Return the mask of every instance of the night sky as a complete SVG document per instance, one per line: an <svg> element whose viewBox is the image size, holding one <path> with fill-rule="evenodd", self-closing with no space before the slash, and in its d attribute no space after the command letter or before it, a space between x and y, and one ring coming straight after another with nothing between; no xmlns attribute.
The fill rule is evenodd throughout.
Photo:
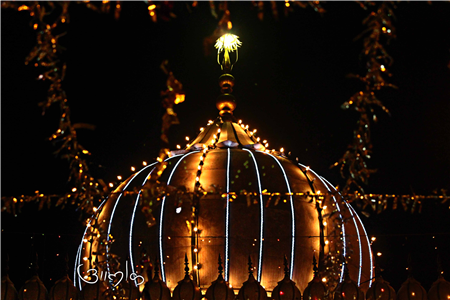
<svg viewBox="0 0 450 300"><path fill-rule="evenodd" d="M213 47L206 56L202 40L213 33L218 21L212 16L207 2L199 2L197 7L188 9L192 2L173 2L176 17L167 22L152 23L145 2L124 3L120 19L115 21L113 14L99 14L73 2L70 7L70 23L64 26L68 34L59 41L67 49L62 56L68 67L65 82L73 123L82 122L96 125L95 131L79 130L79 142L91 152L91 172L108 182L114 181L117 175L131 176L130 166L140 167L143 161L154 161L160 146L159 138L162 113L160 91L165 89L166 77L159 67L163 59L168 59L174 73L186 92L186 101L175 108L181 123L171 128L171 148L184 143L184 136L194 137L202 126L217 116L215 101L220 92L217 81L220 71ZM236 117L253 128L276 149L283 147L295 157L335 184L344 183L337 170L328 167L340 158L351 141L358 114L339 107L362 87L358 81L347 77L349 73L365 74L365 64L361 60L362 40L354 40L365 28L361 21L369 14L357 4L350 2L324 2L325 14L298 7L287 17L283 15L283 2L279 3L280 20L274 20L268 2L264 20L260 21L251 2L229 2L234 34L238 35L243 44L239 51L239 61L232 70L237 82L233 93L237 99ZM372 127L373 152L369 167L379 169L371 178L366 192L429 195L435 190L450 188L450 3L401 2L395 11L397 36L386 48L394 60L388 81L398 86L397 90L387 88L378 95L391 112L390 116L376 109L379 122ZM1 88L2 196L30 195L37 190L46 194L63 193L67 188L68 164L51 153L57 149L46 139L58 128L58 106L50 108L44 116L37 104L46 99L48 83L36 80L40 70L24 64L25 58L36 42L28 13L1 9ZM383 276L397 290L405 279L408 253L412 256L414 275L428 290L437 276L436 256L440 254L446 278L450 280L450 204L439 204L433 200L424 204L422 215L389 210L363 219L370 235L375 235L374 252L383 252L378 262L386 271ZM32 243L40 255L42 280L48 284L58 278L61 271L55 263L67 252L72 263L83 228L74 210L45 209L39 213L31 204L18 218L2 213L2 264L5 251L10 255L11 277L18 287L30 276L25 270L29 263Z"/></svg>

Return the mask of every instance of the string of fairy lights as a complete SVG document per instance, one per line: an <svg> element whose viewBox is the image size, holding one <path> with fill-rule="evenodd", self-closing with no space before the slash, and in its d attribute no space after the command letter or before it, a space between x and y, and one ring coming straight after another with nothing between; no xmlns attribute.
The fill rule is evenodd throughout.
<svg viewBox="0 0 450 300"><path fill-rule="evenodd" d="M377 97L377 93L381 90L387 87L396 88L396 86L386 81L385 77L389 77L393 75L386 69L391 66L393 62L393 58L387 53L385 45L395 38L395 28L392 21L395 16L393 12L394 4L391 2L382 2L378 3L368 2L359 2L362 8L370 11L368 17L362 21L368 28L356 39L363 38L364 47L362 53L363 58L366 63L366 71L365 75L353 74L349 76L359 80L364 84L364 88L352 95L350 99L341 105L342 108L355 110L359 113L359 117L356 127L353 132L353 141L348 145L348 149L344 154L333 166L335 167L340 166L340 172L342 177L346 179L346 183L342 189L343 193L348 193L354 188L364 194L363 184L367 186L369 177L377 170L369 168L367 162L371 157L372 150L371 133L372 123L377 121L375 109L379 108L384 112L389 113L389 111ZM375 9L370 8L375 5Z"/></svg>

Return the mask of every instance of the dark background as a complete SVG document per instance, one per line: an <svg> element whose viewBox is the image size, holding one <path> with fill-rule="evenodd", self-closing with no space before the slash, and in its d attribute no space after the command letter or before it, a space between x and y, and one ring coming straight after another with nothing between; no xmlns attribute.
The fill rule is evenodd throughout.
<svg viewBox="0 0 450 300"><path fill-rule="evenodd" d="M113 14L99 14L73 2L70 7L71 22L64 26L68 34L59 41L67 49L63 55L68 67L64 85L72 112L72 121L96 124L95 131L79 131L79 143L92 152L91 171L107 182L114 181L118 174L128 178L131 166L141 167L143 160L152 161L158 153L162 110L159 93L165 88L166 77L159 67L164 58L169 60L175 75L183 84L187 101L175 107L182 124L171 128L171 145L184 144L186 135L192 138L207 121L216 117L215 99L220 92L217 82L220 72L213 47L208 57L203 51L203 39L213 33L218 21L211 16L208 2L201 2L189 12L187 6L193 3L173 2L176 17L169 22L152 23L145 2L124 2L120 20L114 20ZM271 149L283 147L295 157L335 184L342 184L338 169L328 168L345 152L358 117L357 112L341 110L340 105L362 87L357 81L345 77L350 73L365 74L365 64L360 59L362 40L353 41L365 28L362 21L369 13L353 2L323 3L327 12L322 16L311 9L296 8L287 18L283 14L283 2L278 3L280 18L275 22L267 2L264 21L260 21L251 2L229 2L233 31L244 44L239 51L239 60L233 71L236 81L234 92L238 105L234 115L258 130L258 136L269 141ZM397 4L395 25L398 37L386 48L395 60L388 81L398 86L398 90L387 89L378 95L391 112L391 116L377 110L378 123L373 126L373 155L368 167L379 169L370 179L366 192L431 195L433 190L450 187L450 17L450 3L401 2ZM67 191L68 164L51 154L56 149L46 140L58 127L58 106L50 108L43 117L37 104L46 98L48 83L36 80L40 70L23 64L25 58L36 42L28 13L1 9L1 88L2 196L31 195L37 190L48 195ZM376 260L385 271L383 276L397 290L406 278L407 256L411 253L414 274L427 290L437 277L436 257L439 252L445 274L450 273L450 206L431 200L425 203L421 214L389 209L381 214L362 218L370 235L376 235L373 250L384 254ZM9 252L11 278L18 288L29 276L26 270L31 260L32 248L40 254L41 278L48 285L60 276L62 256L69 254L71 267L83 228L74 209L39 211L32 204L16 217L2 213L2 265Z"/></svg>

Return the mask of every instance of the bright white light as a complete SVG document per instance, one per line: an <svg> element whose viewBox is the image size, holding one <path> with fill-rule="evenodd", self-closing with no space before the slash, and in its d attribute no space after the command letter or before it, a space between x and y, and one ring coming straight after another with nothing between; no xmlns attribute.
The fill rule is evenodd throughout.
<svg viewBox="0 0 450 300"><path fill-rule="evenodd" d="M107 232L107 236L106 253L106 263L108 272L110 273L109 254L109 248L112 222L114 217L115 211L120 200L123 194L124 193L120 193L114 204L114 205L109 221ZM142 169L138 172L130 179L128 181L122 191L125 191L131 182L143 171L149 167L149 166Z"/></svg>
<svg viewBox="0 0 450 300"><path fill-rule="evenodd" d="M229 214L230 206L229 208L230 201L229 203L230 173L230 148L228 148L227 151L227 201L226 210L225 239L225 281L228 282L229 278L228 279L229 257Z"/></svg>
<svg viewBox="0 0 450 300"><path fill-rule="evenodd" d="M259 172L258 167L258 165L254 156L252 152L247 149L242 149L244 150L248 152L249 152L253 159L254 164L257 176L259 192L260 202L260 238L259 255L257 281L260 282L261 280L262 266L263 242L264 238L263 234L264 216L264 206L262 194L262 190L261 185Z"/></svg>
<svg viewBox="0 0 450 300"><path fill-rule="evenodd" d="M349 210L353 220L353 222L355 226L358 239L359 249L359 260L360 258L359 265L358 284L359 287L360 285L361 276L362 270L362 255L361 236L359 230L358 225L356 222L353 212L353 208L343 199L344 204L345 203Z"/></svg>
<svg viewBox="0 0 450 300"><path fill-rule="evenodd" d="M182 209L181 207L177 207L175 211L176 211L177 214L181 213Z"/></svg>
<svg viewBox="0 0 450 300"><path fill-rule="evenodd" d="M164 257L162 244L163 242L162 238L163 228L163 220L165 204L166 196L164 196L162 200L159 224L159 245L160 261L160 265L162 281L166 282L165 274L164 261ZM182 156L175 165L169 176L167 183L167 185L169 185L173 175L178 166L184 158L192 154L200 152L198 151L193 151Z"/></svg>
<svg viewBox="0 0 450 300"><path fill-rule="evenodd" d="M366 237L367 244L369 249L370 265L370 277L369 286L370 288L372 284L373 272L373 259L372 250L370 246L370 244L367 233L363 224L361 220L356 212L357 211L354 211L363 229L364 233ZM353 210L354 210L352 206L351 208Z"/></svg>
<svg viewBox="0 0 450 300"><path fill-rule="evenodd" d="M216 41L215 48L218 49L218 53L219 53L225 50L229 52L232 52L242 45L242 42L239 41L239 37L233 34L225 34L222 36Z"/></svg>
<svg viewBox="0 0 450 300"><path fill-rule="evenodd" d="M290 196L291 220L292 225L291 228L291 250L290 269L290 279L292 279L294 266L295 243L295 213L292 194L290 187L289 181L284 169L278 159L271 154L268 153L266 154L270 156L276 161L280 168L283 173L287 188L290 195ZM257 152L263 153L265 152L258 151Z"/></svg>
<svg viewBox="0 0 450 300"><path fill-rule="evenodd" d="M339 213L339 216L341 220L343 237L343 245L344 243L343 252L343 256L345 260L346 256L346 252L347 246L346 241L345 226L339 205L334 195L332 195L333 201L335 202L337 209ZM320 176L312 170L311 170L314 175L324 184L328 191L329 192L331 192L329 186L333 186L326 179ZM342 282L344 277L344 268L342 268L341 271L340 278L340 282ZM299 163L298 164L298 165L304 168L308 171L310 170L310 166L305 166ZM326 182L327 183L329 184L327 186Z"/></svg>
<svg viewBox="0 0 450 300"><path fill-rule="evenodd" d="M76 275L76 270L78 266L82 263L81 260L81 253L84 241L88 228L89 228L93 218L94 218L95 214L93 214L89 220L84 232L82 238L81 242L79 246L79 251L76 258L75 262L74 273L74 280L76 284L76 280L75 280L77 273ZM99 204L98 210L100 210L108 198L104 200L103 201L100 205ZM79 287L80 292L82 289L81 281L79 277L78 276ZM91 246L92 248L92 243Z"/></svg>
<svg viewBox="0 0 450 300"><path fill-rule="evenodd" d="M132 273L134 273L134 265L132 247L132 234L133 232L135 215L141 193L141 191L140 190L136 198L135 203L133 210L130 226L129 239L129 250L130 264L132 269ZM145 178L141 186L144 186L147 181L150 177L150 176L155 169L154 167ZM155 165L157 162L154 163L144 168L142 171ZM135 278L134 282L136 286L137 284L137 280Z"/></svg>

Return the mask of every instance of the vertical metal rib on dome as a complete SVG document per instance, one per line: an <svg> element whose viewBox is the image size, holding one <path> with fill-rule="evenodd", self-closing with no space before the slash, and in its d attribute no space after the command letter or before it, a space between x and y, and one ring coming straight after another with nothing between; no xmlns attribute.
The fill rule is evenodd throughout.
<svg viewBox="0 0 450 300"><path fill-rule="evenodd" d="M79 262L79 258L81 254L81 250L83 241L81 241L81 243L78 248L75 260L74 271L74 282L75 288L77 285L77 275L76 277L77 263ZM81 282L80 278L78 278L79 288L81 291ZM84 234L83 237L84 239Z"/></svg>
<svg viewBox="0 0 450 300"><path fill-rule="evenodd" d="M281 164L276 157L269 153L265 153L272 157L277 163L279 166L283 174L285 180L289 195L290 199L291 219L292 228L291 233L291 250L290 265L289 278L292 280L294 265L295 242L295 216L293 199L289 181L285 171ZM258 151L257 152L263 153L265 152Z"/></svg>
<svg viewBox="0 0 450 300"><path fill-rule="evenodd" d="M80 267L81 263L81 254L83 243L83 241L87 232L87 230L89 227L90 226L86 226L86 228L82 236L82 239L80 244L79 247L75 261L74 276L74 282L76 285L76 278L75 280L76 270ZM88 225L90 225L95 215L95 214L99 214L101 209L106 202L109 198L109 197L104 200L103 201L98 208L96 213L92 214L92 215L88 223ZM82 290L81 279L80 281L80 276L78 276L78 280L80 292ZM77 265L78 262L78 267Z"/></svg>
<svg viewBox="0 0 450 300"><path fill-rule="evenodd" d="M162 200L161 206L161 210L159 224L160 222L159 233L159 243L160 261L161 275L162 279L164 282L166 281L165 274L164 260L162 242L163 220L166 196L164 196ZM178 161L175 165L171 172L167 181L167 185L169 185L173 175L179 164L184 158L192 154L200 152L198 151L194 151L183 155Z"/></svg>
<svg viewBox="0 0 450 300"><path fill-rule="evenodd" d="M229 217L230 203L229 199L230 187L230 158L231 160L230 148L228 148L227 151L227 176L226 174L227 184L226 188L227 194L226 216L225 235L225 281L229 280L229 249Z"/></svg>
<svg viewBox="0 0 450 300"><path fill-rule="evenodd" d="M132 269L132 273L135 273L134 269L134 265L132 249L132 234L134 226L134 222L137 205L138 205L140 196L142 192L141 190L140 190L136 198L134 208L133 206L133 211L130 224L129 243L129 250L130 264ZM144 186L151 175L155 168L153 168L145 178L141 186ZM147 167L151 167L157 164L159 162L155 162ZM134 281L136 285L137 283L136 278Z"/></svg>
<svg viewBox="0 0 450 300"><path fill-rule="evenodd" d="M242 150L244 150L250 153L250 154L253 159L254 164L257 177L259 191L260 203L260 244L259 253L258 270L257 279L259 283L261 280L262 267L263 243L264 235L263 237L264 219L264 207L262 193L261 182L258 167L258 165L255 158L253 154L250 150L244 149Z"/></svg>
<svg viewBox="0 0 450 300"><path fill-rule="evenodd" d="M347 205L346 206L351 208L355 214L358 219L359 223L360 223L366 237L367 245L369 253L370 261L370 275L369 288L372 287L373 279L374 278L373 273L373 259L372 250L370 246L370 241L369 241L367 233L359 216L353 208L352 206L348 205L348 204L343 198L343 202ZM322 177L328 184L330 186L332 186L331 183L324 178ZM343 224L343 228L344 236L345 238L345 229ZM356 229L358 227L355 222ZM361 244L360 247L360 252L362 251L361 248ZM341 197L342 199L342 195L338 192ZM360 269L361 271L362 265L362 264L361 264ZM340 212L339 206L337 206L339 210ZM344 250L344 252L346 248L345 246Z"/></svg>
<svg viewBox="0 0 450 300"><path fill-rule="evenodd" d="M106 256L107 256L106 260L106 264L108 273L110 273L109 258L109 247L110 237L111 227L115 212L117 206L123 194L123 192L121 192L116 201L115 202L109 221L107 232L106 245ZM126 190L130 183L142 172L150 166L147 166L139 171L130 178L122 190L123 191Z"/></svg>
<svg viewBox="0 0 450 300"><path fill-rule="evenodd" d="M339 213L340 218L342 222L343 236L343 241L344 245L343 250L343 254L344 260L346 257L346 250L347 246L345 234L345 226L343 220L343 219L339 205L334 195L332 195L333 201L334 201L336 206ZM331 192L329 185L332 186L326 179L321 176L319 176L316 172L311 169L309 169L324 185L327 189L327 190L330 194ZM342 282L344 277L344 268L341 268L340 282ZM301 166L301 167L306 168L308 168L307 167L299 163L297 164Z"/></svg>
<svg viewBox="0 0 450 300"><path fill-rule="evenodd" d="M358 282L358 286L360 286L360 283L362 271L362 253L361 240L361 236L358 228L358 224L356 222L353 212L352 208L343 198L343 201L346 205L349 210L353 220L357 234L358 238L359 250L359 267ZM355 213L356 215L356 212Z"/></svg>
<svg viewBox="0 0 450 300"><path fill-rule="evenodd" d="M370 245L369 239L366 231L362 223L360 218L354 209L350 206L352 210L353 210L359 221L366 237L367 244L368 246L370 261L370 276L369 287L373 286L372 285L373 275L373 260L372 251Z"/></svg>
<svg viewBox="0 0 450 300"><path fill-rule="evenodd" d="M334 201L336 206L339 213L340 218L342 222L342 233L344 246L343 249L343 256L345 260L347 248L346 240L345 225L343 219L343 218L339 204L336 199L334 195L332 195L332 197ZM330 182L329 182L323 177L319 176L319 178L322 182L326 182L325 186L326 186L328 191L331 192L329 186L332 186ZM344 277L344 268L342 267L341 269L340 282L342 282Z"/></svg>

